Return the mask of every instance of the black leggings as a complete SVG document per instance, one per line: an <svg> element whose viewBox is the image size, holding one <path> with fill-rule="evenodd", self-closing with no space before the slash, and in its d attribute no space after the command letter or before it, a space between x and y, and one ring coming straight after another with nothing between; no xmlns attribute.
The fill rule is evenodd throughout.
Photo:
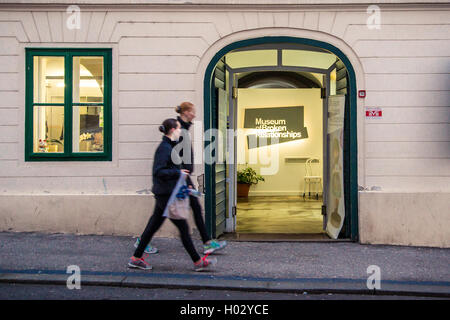
<svg viewBox="0 0 450 320"><path fill-rule="evenodd" d="M149 221L142 235L141 234L140 242L138 247L135 251L134 256L138 258L141 258L143 254L146 247L151 240L153 236L156 232L160 228L166 217L163 217L164 210L171 195L155 195L156 201L154 212ZM189 254L193 262L199 261L200 257L195 248L189 233L189 228L186 220L180 220L170 219L175 225L178 229L180 233L181 239L184 247Z"/></svg>
<svg viewBox="0 0 450 320"><path fill-rule="evenodd" d="M211 239L208 235L206 229L205 224L203 219L201 206L197 197L191 196L190 197L190 205L193 211L196 226L201 236L203 243L205 243Z"/></svg>

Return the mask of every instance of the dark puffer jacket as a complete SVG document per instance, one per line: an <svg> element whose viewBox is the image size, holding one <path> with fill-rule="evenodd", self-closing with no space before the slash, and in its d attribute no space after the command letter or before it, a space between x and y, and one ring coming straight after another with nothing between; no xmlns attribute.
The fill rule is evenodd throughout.
<svg viewBox="0 0 450 320"><path fill-rule="evenodd" d="M184 169L189 170L189 174L192 174L194 169L194 157L192 148L192 144L189 133L188 132L192 123L193 122L186 122L182 120L180 116L178 116L177 119L180 123L182 129L183 129L179 139L177 144L179 144L183 143L190 148L190 163L186 163L183 161L180 168ZM186 182L189 185L193 185L192 180L191 182L190 176L188 176ZM181 149L179 153L179 155L183 160L183 149Z"/></svg>
<svg viewBox="0 0 450 320"><path fill-rule="evenodd" d="M167 137L163 135L162 141L156 150L153 164L153 168L152 172L153 176L153 183L152 190L153 194L158 195L170 195L175 187L181 172L181 166L175 164L172 160L172 150L177 142L171 140ZM179 163L179 161L175 161Z"/></svg>

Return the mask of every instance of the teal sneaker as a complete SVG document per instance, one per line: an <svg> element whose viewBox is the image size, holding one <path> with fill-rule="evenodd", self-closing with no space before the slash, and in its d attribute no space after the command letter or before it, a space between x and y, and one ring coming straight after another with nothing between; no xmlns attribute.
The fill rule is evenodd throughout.
<svg viewBox="0 0 450 320"><path fill-rule="evenodd" d="M220 250L226 247L227 243L226 241L211 240L209 244L206 244L202 247L204 247L204 255L211 254L216 251Z"/></svg>
<svg viewBox="0 0 450 320"><path fill-rule="evenodd" d="M158 253L158 249L155 247L151 246L151 244L148 244L144 251L145 253L150 254L154 254ZM137 248L140 242L140 238L137 238L137 240L135 244L134 245L135 248Z"/></svg>

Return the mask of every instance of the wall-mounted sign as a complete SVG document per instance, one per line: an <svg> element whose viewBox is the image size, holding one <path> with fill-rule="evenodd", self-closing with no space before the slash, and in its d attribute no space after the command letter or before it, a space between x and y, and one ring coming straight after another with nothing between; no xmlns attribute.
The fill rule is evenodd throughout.
<svg viewBox="0 0 450 320"><path fill-rule="evenodd" d="M382 116L382 109L380 108L375 108L371 107L373 108L366 108L366 118L381 118Z"/></svg>
<svg viewBox="0 0 450 320"><path fill-rule="evenodd" d="M288 107L279 107L261 108L245 109L244 128L249 129L257 129L256 133L247 135L249 149L273 144L286 142L308 138L308 134L307 129L304 125L304 106L290 106Z"/></svg>

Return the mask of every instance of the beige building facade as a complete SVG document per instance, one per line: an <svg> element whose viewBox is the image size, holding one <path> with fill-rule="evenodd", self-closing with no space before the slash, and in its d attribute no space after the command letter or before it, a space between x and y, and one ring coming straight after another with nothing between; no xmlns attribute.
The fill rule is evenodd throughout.
<svg viewBox="0 0 450 320"><path fill-rule="evenodd" d="M357 177L356 217L353 221L358 232L352 238L360 243L444 247L450 247L450 6L447 1L366 1L362 0L312 1L151 1L77 1L77 7L68 9L72 1L57 0L17 1L2 0L0 4L0 231L34 231L91 234L138 235L143 229L151 213L154 201L151 192L151 172L153 155L161 138L157 128L165 118L175 117L174 107L182 101L192 101L197 107L197 119L204 123L210 115L205 109L205 80L211 63L223 49L240 42L264 39L264 45L271 46L271 40L278 39L303 39L337 48L347 60L346 67L354 72L354 96L364 89L367 97L355 97L356 105L351 105L355 130L350 133L357 151L351 169ZM27 158L27 150L38 149L37 128L27 129L33 121L27 122L28 108L39 107L40 101L28 101L27 90L36 85L30 78L28 59L33 59L36 75L41 62L29 49L40 49L41 57L63 48L66 57L85 56L84 67L64 69L81 83L90 77L98 79L83 52L100 49L106 52L102 85L97 93L86 92L86 100L81 100L82 88L78 91L80 121L101 120L106 158L56 160ZM204 152L202 130L191 131L195 153ZM177 230L167 221L157 235L174 236ZM205 164L196 163L194 179L201 182L205 176ZM41 105L50 108L63 107L64 103L53 100L54 105ZM56 76L48 76L47 90ZM67 84L59 87L67 95ZM57 135L66 133L58 127ZM94 110L80 111L85 106ZM70 142L77 145L78 137ZM73 96L77 96L74 82ZM80 142L80 149L88 147ZM382 112L374 116L373 110Z"/></svg>

